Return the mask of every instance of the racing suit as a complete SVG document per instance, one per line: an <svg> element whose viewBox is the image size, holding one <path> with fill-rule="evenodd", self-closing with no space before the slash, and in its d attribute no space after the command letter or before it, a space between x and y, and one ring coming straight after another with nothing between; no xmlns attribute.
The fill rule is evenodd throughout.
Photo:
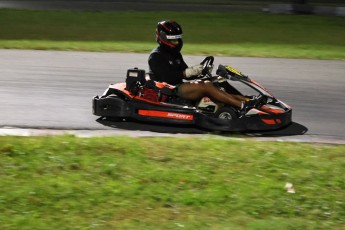
<svg viewBox="0 0 345 230"><path fill-rule="evenodd" d="M183 58L180 52L175 52L163 46L159 46L150 53L148 61L150 70L150 76L152 80L161 82L165 82L171 85L178 85L182 83L184 78L183 71L188 67Z"/></svg>

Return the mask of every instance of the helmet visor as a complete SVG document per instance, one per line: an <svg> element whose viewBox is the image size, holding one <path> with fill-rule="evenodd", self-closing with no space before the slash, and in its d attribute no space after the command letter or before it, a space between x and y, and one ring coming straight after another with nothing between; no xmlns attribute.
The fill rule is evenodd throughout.
<svg viewBox="0 0 345 230"><path fill-rule="evenodd" d="M166 35L166 38L169 40L173 40L182 38L182 34L178 35Z"/></svg>

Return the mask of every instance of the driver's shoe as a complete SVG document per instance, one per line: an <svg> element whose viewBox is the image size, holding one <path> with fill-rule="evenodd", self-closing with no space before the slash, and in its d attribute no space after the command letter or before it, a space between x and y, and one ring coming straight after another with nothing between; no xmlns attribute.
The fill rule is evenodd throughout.
<svg viewBox="0 0 345 230"><path fill-rule="evenodd" d="M250 109L255 108L256 108L259 103L260 102L262 98L260 96L258 97L248 98L247 97L245 101L243 101L241 107L240 112L242 115L249 111Z"/></svg>
<svg viewBox="0 0 345 230"><path fill-rule="evenodd" d="M244 95L246 101L256 99L257 97L258 96L252 95Z"/></svg>

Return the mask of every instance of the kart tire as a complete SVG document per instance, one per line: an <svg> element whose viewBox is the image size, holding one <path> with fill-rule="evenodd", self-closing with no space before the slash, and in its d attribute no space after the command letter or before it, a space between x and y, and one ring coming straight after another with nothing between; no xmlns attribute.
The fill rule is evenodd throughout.
<svg viewBox="0 0 345 230"><path fill-rule="evenodd" d="M237 114L234 108L230 107L224 107L220 108L215 114L215 117L219 119L228 120L233 120L238 118Z"/></svg>

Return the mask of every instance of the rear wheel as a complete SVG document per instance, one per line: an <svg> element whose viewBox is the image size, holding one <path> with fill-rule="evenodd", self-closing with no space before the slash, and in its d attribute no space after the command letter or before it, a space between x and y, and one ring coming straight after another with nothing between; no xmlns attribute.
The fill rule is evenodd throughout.
<svg viewBox="0 0 345 230"><path fill-rule="evenodd" d="M221 108L215 113L215 117L219 119L230 120L238 119L236 118L238 117L236 112L234 108L230 107L223 107Z"/></svg>

